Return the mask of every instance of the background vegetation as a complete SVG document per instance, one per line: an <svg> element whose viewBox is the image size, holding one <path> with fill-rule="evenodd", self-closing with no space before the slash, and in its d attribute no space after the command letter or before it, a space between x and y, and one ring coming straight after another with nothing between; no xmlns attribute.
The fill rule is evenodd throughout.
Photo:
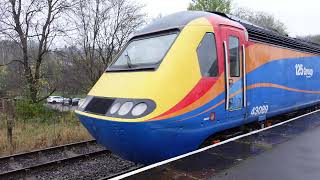
<svg viewBox="0 0 320 180"><path fill-rule="evenodd" d="M40 102L48 96L56 92L69 95L80 94L85 94L97 80L110 63L112 59L125 44L135 31L145 23L145 14L141 13L142 6L130 0L4 0L0 2L0 69L0 94L12 97L21 96L28 99L34 103Z"/></svg>
<svg viewBox="0 0 320 180"><path fill-rule="evenodd" d="M226 13L230 13L231 11L231 6L232 0L192 0L190 4L189 5L188 10L208 11L213 11Z"/></svg>
<svg viewBox="0 0 320 180"><path fill-rule="evenodd" d="M13 127L12 143L11 144L7 133L8 127L7 114L0 114L0 156L5 155L33 150L37 149L80 141L90 140L92 138L81 124L73 112L70 111L66 112L61 112L54 110L48 108L39 103L35 104L25 101L17 101L15 108L15 117Z"/></svg>

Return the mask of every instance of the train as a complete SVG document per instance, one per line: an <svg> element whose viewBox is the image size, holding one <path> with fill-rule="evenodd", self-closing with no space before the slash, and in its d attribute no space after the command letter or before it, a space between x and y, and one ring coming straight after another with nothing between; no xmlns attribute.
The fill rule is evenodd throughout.
<svg viewBox="0 0 320 180"><path fill-rule="evenodd" d="M272 117L318 104L320 100L320 45L315 43L290 37L223 13L195 11L185 11L175 13L154 21L137 32L114 59L88 94L84 102L75 112L82 123L96 140L114 153L125 159L138 163L149 164L157 162L198 149L206 139L220 132L254 122L261 123Z"/></svg>

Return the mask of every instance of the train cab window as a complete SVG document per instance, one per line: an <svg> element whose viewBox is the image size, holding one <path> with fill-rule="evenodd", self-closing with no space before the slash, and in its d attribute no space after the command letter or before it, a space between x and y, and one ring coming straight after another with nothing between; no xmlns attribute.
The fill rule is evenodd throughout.
<svg viewBox="0 0 320 180"><path fill-rule="evenodd" d="M197 49L197 54L199 62L201 72L202 76L207 77L217 77L219 72L218 66L217 53L215 39L215 37L213 33L206 33L199 45Z"/></svg>
<svg viewBox="0 0 320 180"><path fill-rule="evenodd" d="M174 42L178 34L177 32L172 32L164 34L160 34L153 36L148 36L141 38L131 40L127 45L122 51L118 57L110 67L108 67L107 71L115 71L119 70L134 71L138 69L153 69L157 67L165 56Z"/></svg>
<svg viewBox="0 0 320 180"><path fill-rule="evenodd" d="M239 77L240 75L240 61L239 44L239 40L238 38L233 36L229 36L229 45L230 69L230 76L233 77Z"/></svg>

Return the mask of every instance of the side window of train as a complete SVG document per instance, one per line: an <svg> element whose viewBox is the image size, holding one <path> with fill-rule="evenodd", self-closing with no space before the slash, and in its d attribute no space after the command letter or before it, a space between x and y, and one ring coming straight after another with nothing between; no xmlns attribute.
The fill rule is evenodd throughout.
<svg viewBox="0 0 320 180"><path fill-rule="evenodd" d="M229 46L230 68L230 76L233 77L239 77L240 75L240 61L239 44L239 40L238 38L233 36L229 36Z"/></svg>
<svg viewBox="0 0 320 180"><path fill-rule="evenodd" d="M216 48L215 37L213 33L206 33L199 45L197 49L197 54L199 62L201 72L202 76L207 77L217 77L219 73L218 63L217 56L217 52Z"/></svg>

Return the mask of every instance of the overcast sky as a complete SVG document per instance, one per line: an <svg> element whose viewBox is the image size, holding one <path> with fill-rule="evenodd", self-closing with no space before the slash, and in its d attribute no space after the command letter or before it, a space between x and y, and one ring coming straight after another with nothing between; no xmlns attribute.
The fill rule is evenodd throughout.
<svg viewBox="0 0 320 180"><path fill-rule="evenodd" d="M291 36L301 35L320 34L320 1L318 0L265 0L234 0L233 7L240 7L249 8L258 11L264 11L272 14L286 25L288 31ZM165 15L176 12L186 10L190 1L192 0L135 0L140 3L146 5L144 9L150 18L156 17L160 14Z"/></svg>

